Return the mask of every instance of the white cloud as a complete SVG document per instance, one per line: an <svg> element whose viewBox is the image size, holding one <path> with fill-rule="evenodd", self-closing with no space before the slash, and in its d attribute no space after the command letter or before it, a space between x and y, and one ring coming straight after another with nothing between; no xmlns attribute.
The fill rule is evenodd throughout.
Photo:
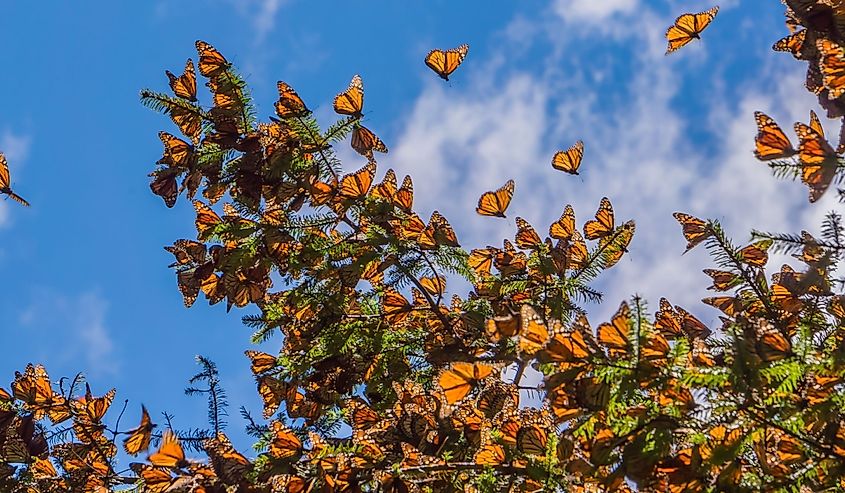
<svg viewBox="0 0 845 493"><path fill-rule="evenodd" d="M557 0L553 2L553 10L563 19L569 22L592 23L599 23L614 15L629 13L633 11L638 5L638 0Z"/></svg>
<svg viewBox="0 0 845 493"><path fill-rule="evenodd" d="M597 286L605 292L605 304L589 308L595 320L607 319L621 301L638 292L654 307L662 295L695 311L708 322L717 322L716 313L698 303L709 283L700 270L711 265L703 248L681 256L685 243L672 213L678 211L721 220L738 244L748 239L751 228L788 232L818 225L819 208L808 206L804 185L776 180L766 166L753 158L754 110L759 109L783 116L786 129L797 118L805 121L807 109L815 106L795 72L772 66L744 87L737 107L718 83L720 60L709 56L703 45L688 57L666 58L659 15L646 9L629 18L611 18L607 28L619 34L607 42L636 44L637 48L629 60L631 77L597 86L595 77L601 61L578 56L575 46L581 34L567 32L567 39L559 40L545 20L545 30L553 45L542 76L510 71L497 64L461 67L470 83L458 88L429 83L421 94L382 166L413 174L419 211L426 214L436 205L452 221L467 249L497 243L514 233L513 215L525 217L541 231L558 217L566 203L573 204L580 224L592 216L602 195L611 198L619 221L634 217L638 226L629 257L601 277ZM485 218L473 214L477 196L513 177L518 182L508 221ZM580 179L553 170L549 164L552 154L578 139L584 139L587 148ZM712 81L700 114L685 108L676 101L686 93L682 77L686 69ZM563 5L570 16L596 8L591 15L608 17L628 11L629 2L555 2L558 14ZM507 43L498 50L506 58L511 48ZM520 36L504 36L516 45L523 41ZM559 67L567 59L574 70ZM613 56L622 57L617 46Z"/></svg>
<svg viewBox="0 0 845 493"><path fill-rule="evenodd" d="M107 301L95 291L84 292L77 295L65 295L50 289L41 289L19 316L19 322L25 328L39 331L46 342L44 349L53 357L60 356L65 361L74 363L73 367L83 369L90 376L114 375L118 370L118 362L114 355L114 345L106 323Z"/></svg>

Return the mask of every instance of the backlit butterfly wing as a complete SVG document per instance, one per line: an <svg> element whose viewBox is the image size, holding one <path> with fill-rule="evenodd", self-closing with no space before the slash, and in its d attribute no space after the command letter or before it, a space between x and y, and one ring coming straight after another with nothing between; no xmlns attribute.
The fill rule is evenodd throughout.
<svg viewBox="0 0 845 493"><path fill-rule="evenodd" d="M672 215L681 225L683 229L683 234L688 243L684 253L690 250L709 237L713 235L712 229L708 226L706 222L693 216L681 212L677 212Z"/></svg>
<svg viewBox="0 0 845 493"><path fill-rule="evenodd" d="M275 110L277 115L281 118L288 118L307 116L311 112L306 106L304 102L294 89L288 84L282 81L277 81L277 87L279 94L279 99L275 104Z"/></svg>
<svg viewBox="0 0 845 493"><path fill-rule="evenodd" d="M821 122L819 118L815 112L811 108L810 113L809 127L816 131L823 139L825 136L825 132Z"/></svg>
<svg viewBox="0 0 845 493"><path fill-rule="evenodd" d="M176 435L170 430L166 430L163 435L159 449L148 457L148 461L154 466L158 467L179 468L185 467L189 464L185 459L184 451Z"/></svg>
<svg viewBox="0 0 845 493"><path fill-rule="evenodd" d="M820 54L818 65L822 75L822 84L829 91L828 96L829 99L836 99L845 94L845 49L840 45L828 39L823 38L816 40L816 46Z"/></svg>
<svg viewBox="0 0 845 493"><path fill-rule="evenodd" d="M363 83L361 77L356 74L352 78L346 91L339 94L334 98L333 107L335 112L339 114L352 116L358 118L362 116L363 105L364 101L364 92Z"/></svg>
<svg viewBox="0 0 845 493"><path fill-rule="evenodd" d="M793 155L797 152L793 147L789 139L783 131L772 118L762 112L756 111L755 116L758 131L755 141L755 156L762 161L777 159L789 157Z"/></svg>
<svg viewBox="0 0 845 493"><path fill-rule="evenodd" d="M521 355L533 356L545 346L549 342L550 336L550 331L542 316L530 305L526 304L521 306L519 337L518 348ZM557 322L551 332L561 332L559 322ZM555 322L550 321L549 325L555 324Z"/></svg>
<svg viewBox="0 0 845 493"><path fill-rule="evenodd" d="M478 214L486 216L505 217L505 212L511 201L514 192L515 184L513 180L508 180L503 186L496 190L483 193L479 199L476 211Z"/></svg>
<svg viewBox="0 0 845 493"><path fill-rule="evenodd" d="M205 240L222 221L219 215L207 205L197 200L193 204L195 208L197 216L195 221L195 225L198 232L198 239Z"/></svg>
<svg viewBox="0 0 845 493"><path fill-rule="evenodd" d="M409 315L413 307L407 299L400 293L393 289L387 289L384 294L382 301L383 307L383 313L387 322L391 324L398 324L405 320Z"/></svg>
<svg viewBox="0 0 845 493"><path fill-rule="evenodd" d="M598 328L598 342L602 344L608 350L608 355L612 358L623 358L630 355L632 347L629 337L630 333L630 327L629 323L631 315L629 307L627 303L623 302L616 313L613 317L610 323L603 323Z"/></svg>
<svg viewBox="0 0 845 493"><path fill-rule="evenodd" d="M584 224L584 228L585 238L589 240L594 240L608 235L612 233L614 229L614 215L612 206L608 198L604 197L601 201L599 208L596 213L595 220L591 220Z"/></svg>
<svg viewBox="0 0 845 493"><path fill-rule="evenodd" d="M410 176L406 175L403 180L402 186L397 191L393 198L393 204L401 210L407 213L411 212L413 205L413 193L414 193L412 180Z"/></svg>
<svg viewBox="0 0 845 493"><path fill-rule="evenodd" d="M10 187L10 175L6 158L1 152L0 155L0 193L7 195L8 197L25 206L31 205L24 199L12 191Z"/></svg>
<svg viewBox="0 0 845 493"><path fill-rule="evenodd" d="M201 40L196 40L196 48L199 55L198 68L200 72L203 76L211 78L216 76L228 68L229 64L225 57L211 45Z"/></svg>
<svg viewBox="0 0 845 493"><path fill-rule="evenodd" d="M473 269L477 276L482 276L489 275L492 267L493 261L497 254L497 250L494 246L482 249L475 249L471 251L468 261L468 265Z"/></svg>
<svg viewBox="0 0 845 493"><path fill-rule="evenodd" d="M300 439L288 428L278 421L271 422L271 429L273 433L269 446L268 454L272 457L279 460L294 458L300 455L302 451L303 445Z"/></svg>
<svg viewBox="0 0 845 493"><path fill-rule="evenodd" d="M184 71L182 75L178 77L169 71L166 71L170 86L176 96L189 101L196 101L196 90L197 92L196 77L193 62L189 57L186 63Z"/></svg>
<svg viewBox="0 0 845 493"><path fill-rule="evenodd" d="M373 159L373 151L383 153L388 153L388 149L381 139L374 134L371 130L361 125L356 125L353 130L351 140L351 145L354 150L363 156Z"/></svg>
<svg viewBox="0 0 845 493"><path fill-rule="evenodd" d="M801 30L783 38L774 43L772 47L773 50L779 52L790 52L796 59L800 60L804 59L802 53L806 37L807 30Z"/></svg>
<svg viewBox="0 0 845 493"><path fill-rule="evenodd" d="M712 21L718 12L720 7L716 6L704 12L692 14L693 13L686 13L677 17L673 25L668 28L665 35L668 42L666 54L671 53L679 49L695 39L700 39L700 34Z"/></svg>
<svg viewBox="0 0 845 493"><path fill-rule="evenodd" d="M445 80L449 81L449 75L457 69L464 59L468 52L469 47L467 44L463 44L458 47L453 49L447 50L434 49L429 52L425 58L425 64L441 77Z"/></svg>
<svg viewBox="0 0 845 493"><path fill-rule="evenodd" d="M214 472L223 483L231 485L237 484L243 480L244 474L248 472L251 468L249 460L235 449L226 435L222 432L218 432L216 437L207 439L203 443L203 447L210 459Z"/></svg>
<svg viewBox="0 0 845 493"><path fill-rule="evenodd" d="M516 234L515 241L518 247L524 249L538 249L542 244L542 240L534 228L526 221L520 217L516 217L516 223L518 227L518 230Z"/></svg>
<svg viewBox="0 0 845 493"><path fill-rule="evenodd" d="M135 455L148 449L150 444L152 430L156 425L152 423L148 412L142 404L142 416L139 426L130 432L129 436L123 441L124 450L131 455Z"/></svg>
<svg viewBox="0 0 845 493"><path fill-rule="evenodd" d="M369 163L356 172L346 175L340 180L339 194L341 198L349 200L356 200L365 196L369 191L375 175L376 169L376 165L374 161L370 161Z"/></svg>
<svg viewBox="0 0 845 493"><path fill-rule="evenodd" d="M809 200L814 203L823 195L833 180L837 167L836 153L823 137L812 128L801 123L795 123L795 130L799 138L799 149L798 153L801 164L801 180L810 188Z"/></svg>
<svg viewBox="0 0 845 493"><path fill-rule="evenodd" d="M270 354L253 350L246 350L245 353L251 362L251 370L254 375L259 375L276 367L277 363L277 358Z"/></svg>
<svg viewBox="0 0 845 493"><path fill-rule="evenodd" d="M289 389L287 384L274 377L268 376L259 377L257 384L258 392L262 399L263 403L263 415L266 420L274 415L285 398Z"/></svg>
<svg viewBox="0 0 845 493"><path fill-rule="evenodd" d="M564 210L560 218L555 222L550 225L549 234L554 239L565 241L569 241L576 229L575 216L574 211L571 205L567 205Z"/></svg>
<svg viewBox="0 0 845 493"><path fill-rule="evenodd" d="M583 142L579 140L571 147L564 151L559 151L553 156L552 163L553 168L572 174L577 175L584 153L584 146Z"/></svg>
<svg viewBox="0 0 845 493"><path fill-rule="evenodd" d="M451 405L462 400L471 390L477 386L480 381L492 374L494 367L490 365L482 363L454 362L449 368L442 371L438 378L438 383L443 393L447 404Z"/></svg>

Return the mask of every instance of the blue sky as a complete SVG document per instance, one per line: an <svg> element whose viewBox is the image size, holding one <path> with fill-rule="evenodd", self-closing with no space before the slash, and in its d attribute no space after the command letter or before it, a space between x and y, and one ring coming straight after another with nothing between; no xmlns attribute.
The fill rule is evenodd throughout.
<svg viewBox="0 0 845 493"><path fill-rule="evenodd" d="M139 89L166 90L165 69L180 72L197 38L211 42L242 70L265 117L271 114L277 79L292 84L324 123L333 121L330 100L358 72L366 87L366 122L392 149L379 165L414 175L417 208L424 217L437 207L451 220L466 248L498 243L514 231L513 215L520 215L542 230L571 202L581 223L593 214L602 195L610 197L619 219L636 219L637 229L630 256L599 281L607 303L589 308L595 322L610 315L621 299L640 292L655 305L661 295L687 307L706 294L703 251L680 256L684 242L670 213L679 210L722 220L738 241L745 241L751 228L780 231L812 230L833 203L830 197L810 208L802 184L778 182L753 158L754 110L764 110L787 128L817 106L803 89L803 67L787 55L770 53L770 45L785 33L781 2L722 2L722 11L700 41L666 58L663 31L678 13L712 7L703 1L603 0L556 0L513 2L306 2L302 0L214 0L197 5L169 0L143 2L49 2L36 8L25 2L7 2L0 20L0 150L7 154L15 189L33 204L28 210L8 201L0 203L0 270L5 281L0 288L0 388L29 362L43 362L54 379L84 371L98 394L118 386L118 401L131 400L126 423L134 426L142 402L154 413L171 411L179 428L204 425L205 402L182 394L187 379L197 370L193 357L200 353L218 362L233 406L229 432L239 445L248 445L236 409L242 403L258 414L260 407L244 356L250 333L239 321L248 311L198 304L185 310L163 245L193 234L193 209L183 199L170 211L149 191L147 176L162 153L158 130L175 131L170 121L139 104ZM428 49L470 43L469 57L448 84L438 79L421 62ZM479 193L515 178L517 188L507 221L480 217L472 212ZM581 177L564 176L549 167L552 154L582 138L587 146ZM363 162L345 147L340 150L352 171ZM709 324L717 320L714 310L691 306Z"/></svg>

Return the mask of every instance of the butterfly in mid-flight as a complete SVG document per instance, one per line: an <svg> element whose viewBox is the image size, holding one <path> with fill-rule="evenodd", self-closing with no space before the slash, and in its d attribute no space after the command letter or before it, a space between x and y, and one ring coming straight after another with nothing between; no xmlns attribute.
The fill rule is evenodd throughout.
<svg viewBox="0 0 845 493"><path fill-rule="evenodd" d="M553 157L552 164L553 168L559 170L572 174L577 175L584 152L584 146L583 142L579 140L575 144L565 151L558 151Z"/></svg>
<svg viewBox="0 0 845 493"><path fill-rule="evenodd" d="M465 43L456 48L447 50L434 49L429 52L425 58L425 64L443 79L448 81L450 76L460 65L468 53L469 46Z"/></svg>
<svg viewBox="0 0 845 493"><path fill-rule="evenodd" d="M30 205L25 199L13 192L11 188L10 175L6 159L4 155L0 152L0 193L7 195L8 197L25 206L29 206Z"/></svg>
<svg viewBox="0 0 845 493"><path fill-rule="evenodd" d="M485 192L479 199L476 212L481 215L505 218L505 212L511 201L514 192L515 184L513 180L509 180L501 187L494 191Z"/></svg>
<svg viewBox="0 0 845 493"><path fill-rule="evenodd" d="M718 12L719 7L717 6L700 13L685 13L676 18L675 22L667 30L665 35L667 39L668 43L666 54L671 53L690 43L694 39L700 39L700 35L704 30L712 21Z"/></svg>

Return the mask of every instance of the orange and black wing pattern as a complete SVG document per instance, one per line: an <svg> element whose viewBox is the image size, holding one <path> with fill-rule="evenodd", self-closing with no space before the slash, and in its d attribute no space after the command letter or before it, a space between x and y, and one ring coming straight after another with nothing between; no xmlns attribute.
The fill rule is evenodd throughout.
<svg viewBox="0 0 845 493"><path fill-rule="evenodd" d="M506 210L510 203L514 192L515 184L513 180L509 180L501 187L494 191L485 192L479 199L476 211L479 215L499 217L504 218Z"/></svg>
<svg viewBox="0 0 845 493"><path fill-rule="evenodd" d="M184 71L182 75L177 77L169 71L165 71L169 80L169 84L175 95L180 98L185 99L192 102L197 100L196 96L197 88L195 71L193 61L189 58L186 63Z"/></svg>
<svg viewBox="0 0 845 493"><path fill-rule="evenodd" d="M668 42L667 55L677 50L686 45L695 39L700 39L700 35L705 28L712 22L718 12L719 7L717 6L700 13L685 13L676 18L675 22L667 30L665 35Z"/></svg>
<svg viewBox="0 0 845 493"><path fill-rule="evenodd" d="M595 216L595 220L591 220L584 224L584 228L585 238L589 240L593 240L610 235L614 229L614 214L612 206L608 198L604 197L601 201Z"/></svg>
<svg viewBox="0 0 845 493"><path fill-rule="evenodd" d="M785 158L792 156L797 152L793 147L789 139L780 127L771 117L757 110L755 116L758 132L755 139L755 155L758 160L764 161Z"/></svg>
<svg viewBox="0 0 845 493"><path fill-rule="evenodd" d="M229 68L229 63L221 53L211 45L199 39L196 43L196 48L199 55L198 68L202 75L210 78L215 77L224 71Z"/></svg>
<svg viewBox="0 0 845 493"><path fill-rule="evenodd" d="M364 100L364 89L362 80L360 76L356 74L351 80L347 89L335 97L333 104L334 111L339 114L344 115L349 115L358 118L362 116Z"/></svg>
<svg viewBox="0 0 845 493"><path fill-rule="evenodd" d="M583 142L579 140L567 150L559 151L553 156L552 163L553 168L571 174L577 175L584 153L584 146Z"/></svg>
<svg viewBox="0 0 845 493"><path fill-rule="evenodd" d="M801 123L795 123L795 131L799 138L799 146L798 155L801 166L801 180L810 188L809 201L814 202L820 199L832 182L838 166L837 155L828 142L816 130L809 126Z"/></svg>
<svg viewBox="0 0 845 493"><path fill-rule="evenodd" d="M25 206L31 205L23 198L12 191L10 184L10 175L6 158L1 152L0 155L0 193L4 194L15 201Z"/></svg>
<svg viewBox="0 0 845 493"><path fill-rule="evenodd" d="M431 50L425 57L425 64L443 79L448 81L450 76L461 64L468 53L469 47L467 44L463 44L456 48L447 50L435 49Z"/></svg>
<svg viewBox="0 0 845 493"><path fill-rule="evenodd" d="M301 117L308 115L310 111L306 106L304 102L295 90L288 84L282 81L277 81L277 87L279 95L279 99L275 104L276 113L280 118Z"/></svg>
<svg viewBox="0 0 845 493"><path fill-rule="evenodd" d="M823 87L829 90L828 95L829 99L836 99L845 94L845 48L838 44L828 39L821 38L817 40L816 47L820 55L818 65L822 78Z"/></svg>

